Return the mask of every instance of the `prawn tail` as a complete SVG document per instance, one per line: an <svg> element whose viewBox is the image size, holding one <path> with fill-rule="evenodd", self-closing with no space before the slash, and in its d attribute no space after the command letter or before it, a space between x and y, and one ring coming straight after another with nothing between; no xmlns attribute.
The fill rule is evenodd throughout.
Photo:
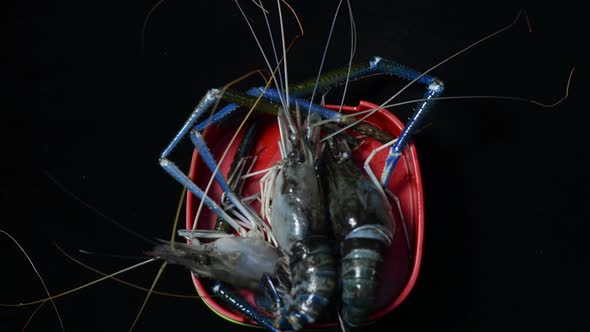
<svg viewBox="0 0 590 332"><path fill-rule="evenodd" d="M388 239L384 238L366 237L349 237L342 244L341 272L342 278L341 313L344 323L352 327L360 326L369 316L377 300L378 288L380 284L380 275L384 252L389 245ZM380 228L378 225L371 225Z"/></svg>
<svg viewBox="0 0 590 332"><path fill-rule="evenodd" d="M297 242L291 247L290 267L293 284L289 295L286 299L281 313L275 320L275 327L287 330L299 330L303 326L315 322L330 301L336 288L337 270L332 248L327 238L323 236L313 236Z"/></svg>

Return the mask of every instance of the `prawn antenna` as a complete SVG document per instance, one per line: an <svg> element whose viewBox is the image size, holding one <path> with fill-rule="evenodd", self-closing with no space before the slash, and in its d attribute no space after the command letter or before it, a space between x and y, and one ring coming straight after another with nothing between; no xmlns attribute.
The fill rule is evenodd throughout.
<svg viewBox="0 0 590 332"><path fill-rule="evenodd" d="M89 251L81 249L77 249L79 253L91 256L102 257L119 259L134 260L141 260L145 259L145 256L136 256L124 255L114 254L95 252Z"/></svg>
<svg viewBox="0 0 590 332"><path fill-rule="evenodd" d="M102 212L100 210L84 200L70 190L52 175L49 171L45 169L41 169L44 175L58 188L68 196L74 200L81 204L95 214L101 217L115 226L122 230L155 246L159 244L156 241L152 240L145 236L125 226L121 223Z"/></svg>
<svg viewBox="0 0 590 332"><path fill-rule="evenodd" d="M110 275L106 273L86 264L78 259L74 257L67 252L56 243L54 242L53 244L62 255L73 262L93 272L102 276L107 276ZM193 295L178 294L174 293L159 291L154 290L153 293L162 296L172 297L177 298L192 299L196 299L201 298L201 296ZM115 281L122 284L145 292L149 292L149 289L127 281L116 277L111 277L111 280Z"/></svg>
<svg viewBox="0 0 590 332"><path fill-rule="evenodd" d="M28 261L30 265L39 279L48 297L39 303L41 303L35 310L31 315L25 324L23 330L26 328L34 316L47 300L51 301L53 307L60 325L62 331L65 331L65 326L64 328L63 322L56 305L51 294L50 293L48 288L45 282L40 273L35 266L32 260L24 249L16 239L6 231L0 229L0 233L4 234L6 236L11 239L20 250Z"/></svg>
<svg viewBox="0 0 590 332"><path fill-rule="evenodd" d="M142 54L145 50L145 35L148 21L153 12L164 2L164 0L160 0L154 5L153 5L147 14L143 22L141 32L141 48Z"/></svg>

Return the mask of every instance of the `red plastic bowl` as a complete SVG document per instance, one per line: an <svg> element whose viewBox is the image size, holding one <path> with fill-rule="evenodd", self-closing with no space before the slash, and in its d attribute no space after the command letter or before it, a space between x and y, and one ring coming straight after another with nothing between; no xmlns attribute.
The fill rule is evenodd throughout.
<svg viewBox="0 0 590 332"><path fill-rule="evenodd" d="M412 249L408 248L403 228L398 224L393 241L384 258L377 310L370 316L370 320L377 320L395 309L406 299L416 282L421 262L423 239L424 215L422 182L415 145L411 142L405 150L394 171L388 187L399 198ZM278 147L279 134L276 118L266 116L253 152L259 156L253 171L265 169L275 164L280 158ZM193 281L198 293L208 307L223 318L238 324L257 324L224 306L209 294L199 279L193 276ZM387 110L381 109L365 120L396 137L402 132L404 126L402 122ZM218 161L233 135L233 130L220 129L212 127L207 130L205 136L212 153ZM189 177L201 188L206 189L211 173L198 156L197 149L193 154ZM360 166L371 152L382 144L368 137L365 142L354 153L355 160ZM200 201L189 192L187 203L186 228L191 229ZM198 229L214 229L215 215L204 207L198 222ZM221 163L220 170L226 176L243 133L240 133L225 158ZM371 162L371 166L377 176L381 174L388 151L385 149L377 154ZM244 186L243 195L247 196L259 192L259 177L251 177ZM353 113L378 107L379 106L362 100L357 107L344 106L343 113ZM208 194L218 202L222 194L220 188L214 183ZM310 327L321 327L336 326L338 322L323 322ZM238 291L253 304L251 291ZM394 215L400 220L396 202L391 202ZM325 106L337 110L339 106Z"/></svg>

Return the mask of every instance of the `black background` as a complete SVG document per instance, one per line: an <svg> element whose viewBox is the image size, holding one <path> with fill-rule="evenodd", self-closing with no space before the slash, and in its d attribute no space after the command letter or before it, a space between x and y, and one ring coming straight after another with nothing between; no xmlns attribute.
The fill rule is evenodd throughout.
<svg viewBox="0 0 590 332"><path fill-rule="evenodd" d="M588 330L587 243L588 199L587 125L581 85L585 79L585 60L577 51L587 39L581 9L563 0L550 5L509 1L455 3L444 1L368 1L352 3L358 30L358 59L380 54L423 71L471 43L510 23L522 7L527 9L534 32L529 34L525 21L432 72L446 82L446 95L508 95L553 102L563 95L569 69L578 64L568 101L549 110L528 103L490 100L439 102L429 120L430 125L415 138L421 162L426 202L426 234L422 270L415 289L402 307L369 329L404 331L511 331ZM145 42L142 47L142 24L154 1L66 2L55 3L27 3L16 17L21 30L16 39L26 64L18 74L26 82L17 107L6 108L2 129L4 150L0 198L1 228L16 237L29 253L53 294L96 279L97 275L69 261L52 246L53 241L97 269L111 272L132 264L134 260L79 254L78 249L104 254L139 255L151 246L118 229L61 191L43 172L48 172L71 191L111 217L151 238L168 238L181 188L158 167L157 157L206 90L224 84L264 64L233 1L165 1L154 11L145 29ZM145 294L109 281L56 300L67 331L123 331L129 328ZM209 311L200 301L153 297L141 319L137 331L224 329L241 330L245 328L225 322ZM289 54L292 81L315 76L336 1L292 1L305 28L305 35ZM43 289L18 249L4 236L0 242L2 262L0 303L15 303L44 297ZM376 78L355 84L349 100L353 104L358 97L380 103L402 85L396 79ZM346 17L341 15L326 68L342 66L348 61L349 34ZM193 294L188 272L172 266L165 274L159 288ZM0 307L0 330L21 330L34 307L12 309ZM50 331L60 330L51 306L45 305L34 318L28 330ZM158 268L154 265L129 273L125 279L148 286ZM186 166L190 150L188 143L174 157ZM420 95L422 90L414 88L400 100ZM395 110L403 120L410 114L410 109ZM262 18L250 10L252 19L260 24Z"/></svg>

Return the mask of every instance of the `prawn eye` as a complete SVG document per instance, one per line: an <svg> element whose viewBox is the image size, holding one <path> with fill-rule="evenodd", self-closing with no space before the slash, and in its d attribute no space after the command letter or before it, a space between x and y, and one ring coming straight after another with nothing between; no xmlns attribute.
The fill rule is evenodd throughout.
<svg viewBox="0 0 590 332"><path fill-rule="evenodd" d="M293 149L288 155L288 159L292 162L297 162L295 163L303 162L303 157L301 153L300 153L298 149Z"/></svg>
<svg viewBox="0 0 590 332"><path fill-rule="evenodd" d="M236 252L235 252L228 255L228 258L230 262L235 263L240 259L240 253Z"/></svg>

